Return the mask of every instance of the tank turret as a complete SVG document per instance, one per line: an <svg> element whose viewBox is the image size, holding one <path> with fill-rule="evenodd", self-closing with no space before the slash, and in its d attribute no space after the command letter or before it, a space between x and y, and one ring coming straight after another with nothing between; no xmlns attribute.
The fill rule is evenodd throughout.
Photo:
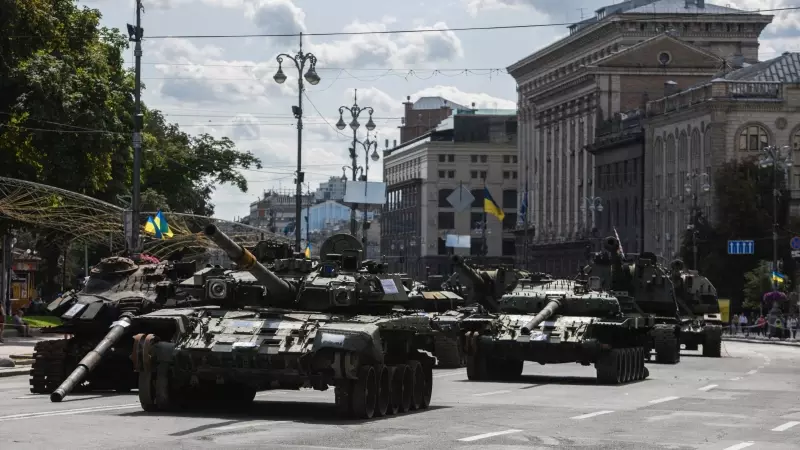
<svg viewBox="0 0 800 450"><path fill-rule="evenodd" d="M453 259L456 271L467 279L472 284L474 292L474 301L482 305L490 311L497 311L498 307L496 301L506 293L514 289L518 282L517 274L513 271L507 271L501 267L494 270L476 270L465 262L462 257L454 254Z"/></svg>

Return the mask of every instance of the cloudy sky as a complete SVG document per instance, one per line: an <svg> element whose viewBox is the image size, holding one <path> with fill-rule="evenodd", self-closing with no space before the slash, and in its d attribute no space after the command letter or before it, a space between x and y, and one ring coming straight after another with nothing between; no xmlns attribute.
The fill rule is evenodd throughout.
<svg viewBox="0 0 800 450"><path fill-rule="evenodd" d="M413 29L435 29L571 22L589 16L596 8L614 1L582 0L411 0L403 1L345 0L145 0L143 59L144 102L159 109L188 132L204 132L232 138L240 148L252 151L264 161L264 169L245 172L251 187L246 195L224 185L213 195L217 217L228 219L248 214L248 204L270 188L292 189L296 158L296 129L290 106L297 104L297 70L284 66L289 79L281 86L271 79L277 68L276 55L282 52L296 54L299 38L254 37L250 38L160 39L156 36L316 33ZM515 83L503 68L566 34L564 25L513 30L446 32L386 35L316 36L304 38L304 50L316 54L321 82L306 89L303 167L312 190L331 176L341 176L352 134L335 130L339 106L352 105L354 89L358 89L358 105L374 107L378 147L383 150L385 139L397 140L404 98L439 95L458 103L486 108L515 108ZM762 36L761 59L772 58L787 50L798 51L799 13L778 13L774 24ZM79 0L83 4L101 10L104 25L125 30L125 23L134 23L134 0ZM752 10L789 6L789 0L722 0L715 3ZM383 178L381 161L370 166L369 179ZM133 64L132 48L126 59ZM364 139L364 119L359 138ZM363 164L363 150L358 154Z"/></svg>

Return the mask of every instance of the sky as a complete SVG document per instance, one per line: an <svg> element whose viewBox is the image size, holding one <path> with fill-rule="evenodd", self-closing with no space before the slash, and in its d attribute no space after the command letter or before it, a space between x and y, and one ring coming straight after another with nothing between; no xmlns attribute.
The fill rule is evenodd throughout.
<svg viewBox="0 0 800 450"><path fill-rule="evenodd" d="M564 25L519 29L447 32L448 28L567 23L590 17L597 8L615 0L407 0L403 1L343 0L143 0L145 11L142 17L144 35L142 65L143 101L191 134L207 133L231 138L241 150L250 150L263 161L263 169L243 171L250 184L246 194L231 186L219 185L212 197L216 217L229 220L249 214L249 204L270 189L292 190L297 158L297 130L292 108L298 101L297 68L288 60L282 65L288 81L279 86L273 79L279 53L298 54L299 37L159 38L166 36L315 33L419 29L446 30L429 33L303 37L303 51L315 54L320 82L315 86L305 84L302 165L311 191L332 176L341 177L353 136L350 127L341 132L335 128L340 106L353 106L356 88L358 107L373 107L376 129L369 137L377 141L379 151L399 138L399 128L405 97L439 96L466 106L475 103L478 108L507 109L516 107L515 83L504 68L568 34ZM800 11L776 12L774 22L761 36L760 59L771 59L786 51L800 51ZM134 23L135 0L78 0L80 4L101 10L103 25L125 30L126 23ZM714 0L706 2L748 10L787 7L792 0ZM368 176L370 181L382 181L382 161L370 162ZM367 112L361 113L358 139L366 139ZM126 54L126 63L133 67L133 47ZM364 150L358 147L359 165L364 165ZM344 111L344 122L350 123L350 112Z"/></svg>

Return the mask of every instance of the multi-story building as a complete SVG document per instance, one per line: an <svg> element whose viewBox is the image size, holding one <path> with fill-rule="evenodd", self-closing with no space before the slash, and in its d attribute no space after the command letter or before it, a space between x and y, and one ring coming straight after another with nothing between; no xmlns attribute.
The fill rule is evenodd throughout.
<svg viewBox="0 0 800 450"><path fill-rule="evenodd" d="M790 171L791 209L797 214L800 203L800 149L800 53L784 53L782 56L723 74L708 82L693 86L686 86L680 92L648 103L647 110L644 196L645 200L644 247L668 260L677 256L690 219L690 211L697 207L713 223L716 219L714 205L714 168L729 160L758 157L765 146L790 147L794 162Z"/></svg>
<svg viewBox="0 0 800 450"><path fill-rule="evenodd" d="M331 176L328 181L321 182L319 187L315 192L315 197L316 201L325 201L329 200L340 201L344 198L346 181L341 178L343 177L335 176Z"/></svg>
<svg viewBox="0 0 800 450"><path fill-rule="evenodd" d="M275 190L265 191L261 199L250 204L250 212L248 224L255 227L264 228L274 232L282 233L286 229L288 225L295 223L296 209L296 194L289 189L280 191ZM302 196L303 205L313 204L314 200L314 194L307 194Z"/></svg>
<svg viewBox="0 0 800 450"><path fill-rule="evenodd" d="M517 126L516 111L459 110L433 130L417 138L386 151L384 155L384 179L387 184L387 203L381 216L381 249L392 270L402 270L414 276L422 276L426 266L430 266L433 273L446 273L451 269L450 254L481 256L488 262L513 262L515 247L513 232L517 219L517 183L519 178L516 146ZM488 188L493 198L505 212L505 218L502 223L493 216L486 217L484 232L484 187ZM465 211L456 211L447 198L463 185L475 199ZM471 248L446 248L445 243L447 234L471 237Z"/></svg>
<svg viewBox="0 0 800 450"><path fill-rule="evenodd" d="M410 96L407 96L407 100L404 104L405 109L400 128L400 142L401 144L424 135L438 126L443 120L452 115L453 111L458 110L467 110L468 108L445 99L441 97L422 97L414 102L410 102Z"/></svg>
<svg viewBox="0 0 800 450"><path fill-rule="evenodd" d="M641 105L643 96L653 99L662 97L665 82L674 81L679 86L689 86L709 80L723 65L723 60L757 61L759 35L772 20L772 16L746 12L727 7L708 4L701 0L631 0L598 9L594 17L569 26L571 35L511 65L508 70L517 82L520 124L519 153L520 191L529 186L529 220L535 227L535 258L543 258L553 275L568 275L585 261L585 242L580 242L581 232L590 216L585 199L597 196L594 177L594 156L584 148L594 142L597 124L612 117L616 113L633 109Z"/></svg>
<svg viewBox="0 0 800 450"><path fill-rule="evenodd" d="M593 155L595 160L595 197L585 198L585 202L590 214L595 216L594 229L585 229L584 236L591 240L594 248L599 249L598 241L608 236L618 236L626 253L641 253L643 246L643 212L644 150L645 146L644 133L644 108L616 114L613 118L600 124L597 129L594 142L587 147L587 151ZM590 217L586 224L593 222Z"/></svg>

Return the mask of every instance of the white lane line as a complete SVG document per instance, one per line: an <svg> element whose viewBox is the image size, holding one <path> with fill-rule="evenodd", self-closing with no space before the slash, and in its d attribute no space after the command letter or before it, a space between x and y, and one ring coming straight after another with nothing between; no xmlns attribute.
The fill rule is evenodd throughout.
<svg viewBox="0 0 800 450"><path fill-rule="evenodd" d="M241 429L255 427L265 425L274 425L288 423L288 421L252 421L243 423L231 425L215 428L211 428L209 431L213 432L228 431Z"/></svg>
<svg viewBox="0 0 800 450"><path fill-rule="evenodd" d="M752 375L758 372L757 370L751 370L747 372L747 375Z"/></svg>
<svg viewBox="0 0 800 450"><path fill-rule="evenodd" d="M104 411L124 409L137 408L141 407L140 403L133 403L129 404L104 406L83 408L64 410L50 411L20 414L4 416L0 416L0 421L5 421L44 417L78 414L99 411Z"/></svg>
<svg viewBox="0 0 800 450"><path fill-rule="evenodd" d="M737 381L742 379L742 377L737 377L730 379L730 381Z"/></svg>
<svg viewBox="0 0 800 450"><path fill-rule="evenodd" d="M510 393L512 391L506 390L500 390L502 391L497 391L487 392L483 393L473 394L473 396L479 396L477 397L486 396L500 394Z"/></svg>
<svg viewBox="0 0 800 450"><path fill-rule="evenodd" d="M723 450L740 450L751 446L754 445L754 442L743 442L726 448Z"/></svg>
<svg viewBox="0 0 800 450"><path fill-rule="evenodd" d="M770 431L784 431L794 427L798 425L800 425L800 421L790 421L774 428Z"/></svg>
<svg viewBox="0 0 800 450"><path fill-rule="evenodd" d="M706 392L713 389L714 388L719 386L715 384L711 384L697 389L701 391L706 391Z"/></svg>
<svg viewBox="0 0 800 450"><path fill-rule="evenodd" d="M523 430L512 429L501 431L481 434L464 438L458 439L458 441L465 442L471 442L492 437L510 434L521 432Z"/></svg>
<svg viewBox="0 0 800 450"><path fill-rule="evenodd" d="M600 411L577 416L571 417L571 419L578 420L580 420L606 414L612 413L615 411L607 410L603 410L605 411Z"/></svg>
<svg viewBox="0 0 800 450"><path fill-rule="evenodd" d="M673 396L669 396L671 397L666 397L649 401L650 404L657 404L679 399L681 397Z"/></svg>

